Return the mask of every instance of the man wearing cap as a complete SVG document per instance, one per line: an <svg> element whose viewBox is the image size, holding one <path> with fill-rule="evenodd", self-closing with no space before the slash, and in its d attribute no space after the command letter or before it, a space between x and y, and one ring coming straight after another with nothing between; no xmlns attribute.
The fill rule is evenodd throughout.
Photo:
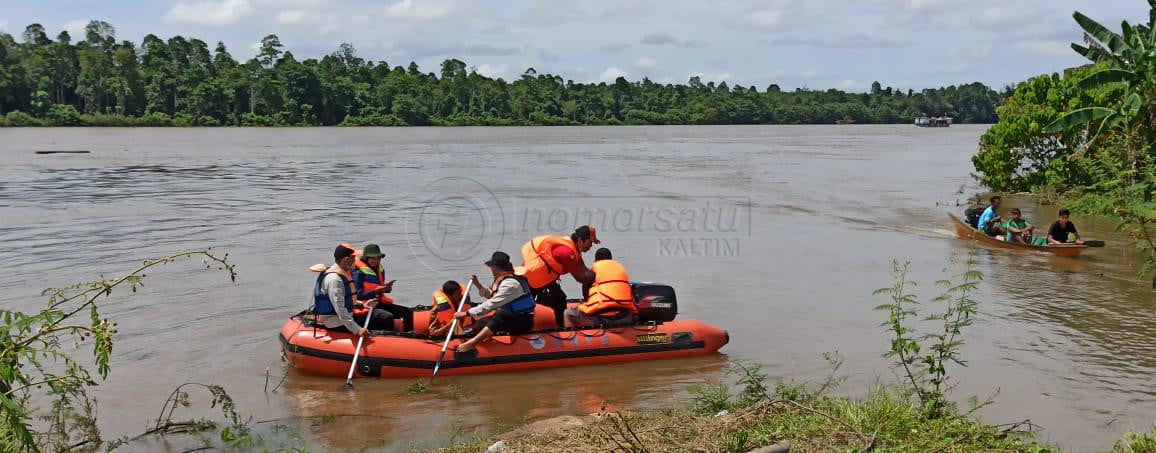
<svg viewBox="0 0 1156 453"><path fill-rule="evenodd" d="M334 252L335 264L324 271L318 276L314 290L314 301L313 312L316 316L316 322L331 330L343 330L360 335L368 335L368 330L393 330L393 317L390 313L375 309L370 320L366 321L367 314L356 315L353 313L355 308L354 296L356 292L351 274L355 269L355 250L345 245L338 245ZM369 306L376 305L376 301L370 301Z"/></svg>
<svg viewBox="0 0 1156 453"><path fill-rule="evenodd" d="M553 235L539 236L524 244L521 250L523 259L520 275L524 276L530 284L535 302L553 309L557 326L562 327L566 308L566 297L558 280L563 274L569 274L579 283L585 286L593 282L593 274L585 265L581 254L590 250L593 244L600 244L593 226L580 226L568 237Z"/></svg>
<svg viewBox="0 0 1156 453"><path fill-rule="evenodd" d="M393 281L385 282L382 262L383 254L377 244L367 244L364 248L360 258L355 261L355 270L353 274L354 285L357 290L357 300L368 306L367 301L373 301L377 304L376 309L390 313L393 318L402 318L405 331L413 331L414 317L412 309L395 304L393 299L383 295L392 291ZM361 309L355 309L355 314L361 314Z"/></svg>
<svg viewBox="0 0 1156 453"><path fill-rule="evenodd" d="M534 326L534 310L535 304L529 284L524 277L516 275L508 254L499 251L493 253L491 260L484 262L491 270L495 282L487 288L481 285L476 275L471 276L472 283L478 290L479 296L487 300L465 312L455 313L454 318L462 319L468 316L475 320L475 329L479 333L471 339L458 345L457 352L467 352L473 350L477 344L490 338L497 332L502 332L517 335L532 331ZM492 311L493 316L484 319L480 319Z"/></svg>

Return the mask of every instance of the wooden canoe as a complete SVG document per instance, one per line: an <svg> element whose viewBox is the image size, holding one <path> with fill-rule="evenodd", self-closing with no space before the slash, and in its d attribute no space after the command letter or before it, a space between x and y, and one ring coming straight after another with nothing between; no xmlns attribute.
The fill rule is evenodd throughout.
<svg viewBox="0 0 1156 453"><path fill-rule="evenodd" d="M1009 242L997 239L988 235L969 225L964 221L952 214L947 213L956 231L956 234L961 238L973 240L985 245L1000 248L1019 250L1025 250L1048 253L1064 256L1077 257L1086 250L1089 246L1072 244L1058 245L1038 246Z"/></svg>

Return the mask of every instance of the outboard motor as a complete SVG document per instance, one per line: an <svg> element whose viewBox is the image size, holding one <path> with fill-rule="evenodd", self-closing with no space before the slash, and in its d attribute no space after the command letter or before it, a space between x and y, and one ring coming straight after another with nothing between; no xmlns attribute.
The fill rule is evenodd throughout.
<svg viewBox="0 0 1156 453"><path fill-rule="evenodd" d="M677 314L677 302L675 292L671 286L646 282L631 282L635 304L638 310L637 314L639 321L668 322L674 320Z"/></svg>

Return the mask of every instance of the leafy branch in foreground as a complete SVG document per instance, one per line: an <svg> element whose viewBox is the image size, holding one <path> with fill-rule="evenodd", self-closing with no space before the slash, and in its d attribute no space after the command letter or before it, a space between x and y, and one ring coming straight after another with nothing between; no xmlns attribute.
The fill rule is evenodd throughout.
<svg viewBox="0 0 1156 453"><path fill-rule="evenodd" d="M912 318L918 317L918 298L906 290L916 284L906 278L910 263L893 262L894 286L875 290L874 295L889 295L891 302L876 306L876 310L889 312L888 320L882 324L891 335L890 348L883 356L896 359L895 366L902 369L902 375L912 391L918 396L927 417L934 418L948 415L955 410L945 394L950 388L947 366L950 362L965 367L966 363L959 355L959 349L963 343L959 336L963 329L971 325L978 306L971 296L984 275L974 269L976 263L974 251L963 263L963 271L946 279L937 281L936 285L944 288L944 292L932 300L947 305L943 312L924 316L923 321L941 323L939 330L918 336L914 327L910 326Z"/></svg>
<svg viewBox="0 0 1156 453"><path fill-rule="evenodd" d="M1143 261L1138 276L1142 278L1156 269L1156 209L1139 207L1141 208L1127 209L1122 208L1115 211L1121 219L1121 223L1117 226L1117 230L1127 230L1136 240L1132 243L1141 253ZM1156 290L1156 276L1153 276L1152 288Z"/></svg>
<svg viewBox="0 0 1156 453"><path fill-rule="evenodd" d="M120 277L79 283L60 288L49 288L41 293L48 298L47 307L34 314L0 308L0 452L55 450L93 450L103 443L94 420L95 401L86 391L108 376L116 324L100 315L98 301L110 297L115 289L127 286L135 293L142 285L146 270L185 258L201 257L204 266L227 272L231 280L236 280L235 266L227 262L228 255L218 256L208 249L183 252L158 259L145 260L134 270ZM92 364L75 358L65 342L72 339L74 350L91 340ZM30 405L46 401L51 410L43 415ZM48 427L33 426L32 421L37 418L48 423ZM82 321L79 317L86 313L88 318ZM89 368L95 364L95 373Z"/></svg>

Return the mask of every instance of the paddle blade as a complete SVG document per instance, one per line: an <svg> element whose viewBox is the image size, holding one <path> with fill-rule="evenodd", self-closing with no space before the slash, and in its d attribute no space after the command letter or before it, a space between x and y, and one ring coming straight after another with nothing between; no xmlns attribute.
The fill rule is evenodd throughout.
<svg viewBox="0 0 1156 453"><path fill-rule="evenodd" d="M1084 245L1088 247L1104 247L1106 242L1098 240L1093 240L1091 241L1085 241Z"/></svg>
<svg viewBox="0 0 1156 453"><path fill-rule="evenodd" d="M347 390L352 390L353 388L353 386L352 379L348 379L344 385L344 389Z"/></svg>
<svg viewBox="0 0 1156 453"><path fill-rule="evenodd" d="M309 270L312 272L316 272L318 273L323 272L329 267L324 264L319 263L314 265L310 266Z"/></svg>

